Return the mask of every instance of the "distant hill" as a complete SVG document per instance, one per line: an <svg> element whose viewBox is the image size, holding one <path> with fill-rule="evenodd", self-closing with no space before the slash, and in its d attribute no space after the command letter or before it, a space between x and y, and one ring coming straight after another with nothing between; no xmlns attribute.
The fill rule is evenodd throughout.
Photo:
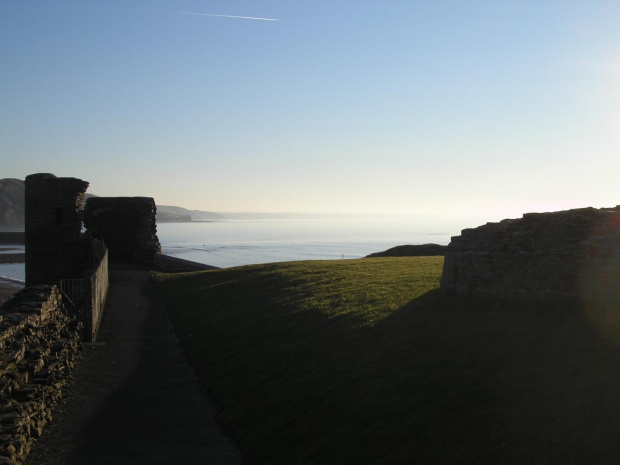
<svg viewBox="0 0 620 465"><path fill-rule="evenodd" d="M25 190L24 181L13 178L0 179L0 226L23 226L24 222Z"/></svg>
<svg viewBox="0 0 620 465"><path fill-rule="evenodd" d="M335 213L319 213L297 212L293 213L287 212L269 213L271 212L222 212L221 215L224 219L235 220L280 220L284 219L288 220L301 219L332 219L355 218L362 217L364 215Z"/></svg>
<svg viewBox="0 0 620 465"><path fill-rule="evenodd" d="M226 219L223 215L211 212L196 210L189 210L181 207L162 205L157 205L157 214L156 219L158 223L171 222L212 221Z"/></svg>
<svg viewBox="0 0 620 465"><path fill-rule="evenodd" d="M24 227L25 196L25 184L23 180L11 178L0 179L0 226L5 227ZM216 213L196 210L188 210L184 208L173 206L157 205L157 221L161 223L170 222L181 222L200 221L221 220L226 218L224 216ZM88 193L85 196L87 201L89 197L97 197L96 195Z"/></svg>
<svg viewBox="0 0 620 465"><path fill-rule="evenodd" d="M403 245L394 247L382 252L373 253L363 258L392 257L419 256L441 256L445 255L445 251L447 246L435 244L425 244L421 245Z"/></svg>

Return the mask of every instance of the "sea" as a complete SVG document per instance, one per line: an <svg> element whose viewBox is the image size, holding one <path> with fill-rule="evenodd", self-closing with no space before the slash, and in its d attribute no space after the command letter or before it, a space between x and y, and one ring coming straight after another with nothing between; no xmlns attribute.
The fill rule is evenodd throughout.
<svg viewBox="0 0 620 465"><path fill-rule="evenodd" d="M443 223L432 225L408 218L296 218L292 219L256 219L182 223L166 223L158 225L158 234L164 254L223 268L252 264L304 260L358 259L372 253L386 250L397 245L435 243L445 245L449 243L452 236L460 234L460 228Z"/></svg>
<svg viewBox="0 0 620 465"><path fill-rule="evenodd" d="M0 264L0 279L15 281L18 283L25 281L25 267L24 263L10 264ZM24 253L26 247L22 244L0 244L0 254L7 254Z"/></svg>
<svg viewBox="0 0 620 465"><path fill-rule="evenodd" d="M461 225L454 221L393 217L330 217L326 218L301 218L237 219L182 223L163 223L157 225L157 232L164 254L217 267L224 268L253 264L305 260L359 259L372 253L386 250L397 245L433 243L447 245L453 236L460 234ZM24 264L0 265L0 277L25 281ZM10 247L23 251L23 245L0 245L0 248ZM13 250L6 253L17 253Z"/></svg>

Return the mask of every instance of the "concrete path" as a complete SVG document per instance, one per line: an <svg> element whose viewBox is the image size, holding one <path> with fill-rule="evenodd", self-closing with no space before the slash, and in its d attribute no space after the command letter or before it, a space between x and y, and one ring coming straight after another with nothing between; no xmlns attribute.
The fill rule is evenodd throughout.
<svg viewBox="0 0 620 465"><path fill-rule="evenodd" d="M97 342L86 345L83 358L79 364L69 396L32 450L25 465L184 464L241 464L240 455L234 446L221 432L214 418L214 410L185 358L148 274L143 271L117 265L110 270L110 289Z"/></svg>

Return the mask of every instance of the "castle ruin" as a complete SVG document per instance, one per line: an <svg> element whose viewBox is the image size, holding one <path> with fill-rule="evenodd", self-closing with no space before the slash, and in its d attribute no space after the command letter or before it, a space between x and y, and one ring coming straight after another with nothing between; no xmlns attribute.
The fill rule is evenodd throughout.
<svg viewBox="0 0 620 465"><path fill-rule="evenodd" d="M110 253L110 258L114 260L131 261L153 265L156 254L161 253L161 246L156 233L156 205L153 198L145 197L92 197L88 201L84 211L84 222L87 237L94 239L102 240L108 246Z"/></svg>
<svg viewBox="0 0 620 465"><path fill-rule="evenodd" d="M108 253L111 259L137 262L153 266L155 255L162 250L156 234L156 208L154 199L145 197L125 197L113 198L91 197L84 208L85 193L90 183L76 178L59 178L51 174L34 174L26 177L25 236L26 288L37 285L54 285L58 286L67 304L83 324L85 339L95 340L108 289Z"/></svg>
<svg viewBox="0 0 620 465"><path fill-rule="evenodd" d="M25 256L26 286L45 284L58 284L62 278L83 278L85 253L82 239L82 219L81 214L85 193L90 183L74 178L58 178L52 174L33 174L25 178Z"/></svg>
<svg viewBox="0 0 620 465"><path fill-rule="evenodd" d="M520 219L507 219L497 223L488 223L477 228L463 230L460 236L453 237L446 251L441 287L448 294L536 300L599 298L608 298L620 291L620 205L613 208L584 208L548 213L527 213Z"/></svg>

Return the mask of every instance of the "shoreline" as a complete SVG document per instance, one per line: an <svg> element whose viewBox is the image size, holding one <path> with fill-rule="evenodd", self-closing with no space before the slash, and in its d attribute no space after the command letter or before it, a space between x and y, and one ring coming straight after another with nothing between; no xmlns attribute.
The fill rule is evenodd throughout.
<svg viewBox="0 0 620 465"><path fill-rule="evenodd" d="M15 230L8 230L0 231L0 244L5 245L14 245L18 244L23 245L25 244L25 233L23 229L17 229Z"/></svg>
<svg viewBox="0 0 620 465"><path fill-rule="evenodd" d="M16 264L25 263L25 253L21 252L22 253L0 253L0 265L5 264Z"/></svg>

